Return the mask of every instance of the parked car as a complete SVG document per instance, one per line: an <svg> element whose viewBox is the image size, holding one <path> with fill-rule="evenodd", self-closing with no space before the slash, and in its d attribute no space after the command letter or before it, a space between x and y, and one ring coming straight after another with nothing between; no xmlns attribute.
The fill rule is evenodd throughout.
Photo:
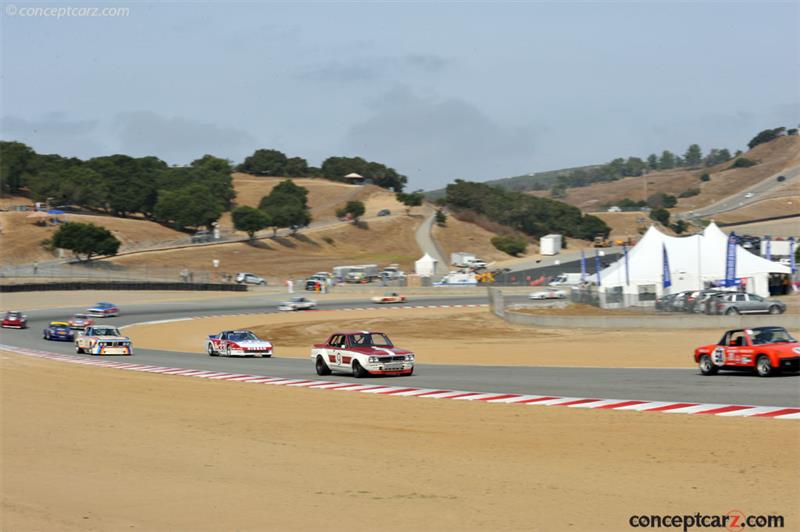
<svg viewBox="0 0 800 532"><path fill-rule="evenodd" d="M322 376L337 372L349 373L358 378L374 375L413 375L415 355L410 351L394 346L387 336L380 332L359 331L349 332L344 331L332 334L325 343L313 345L311 352L311 359L315 366L317 374Z"/></svg>
<svg viewBox="0 0 800 532"><path fill-rule="evenodd" d="M231 331L223 331L217 334L209 335L206 342L206 347L207 353L211 356L218 356L222 354L229 356L250 356L271 357L273 348L271 342L258 338L255 334L248 330L235 330Z"/></svg>
<svg viewBox="0 0 800 532"><path fill-rule="evenodd" d="M2 321L2 328L15 328L22 329L27 327L27 317L19 311L8 311L5 315Z"/></svg>
<svg viewBox="0 0 800 532"><path fill-rule="evenodd" d="M777 179L778 182L782 182L786 180L786 177L782 175L780 176L778 176Z"/></svg>
<svg viewBox="0 0 800 532"><path fill-rule="evenodd" d="M715 296L714 307L714 313L727 315L742 314L766 313L773 314L782 314L787 309L783 302L775 300L769 300L755 294L737 292L735 293L726 293Z"/></svg>
<svg viewBox="0 0 800 532"><path fill-rule="evenodd" d="M210 232L206 230L199 230L194 233L191 237L191 242L196 243L208 242L213 238Z"/></svg>
<svg viewBox="0 0 800 532"><path fill-rule="evenodd" d="M263 278L257 275L251 273L243 272L238 272L235 277L235 282L239 284L247 284L263 286L267 286L267 281Z"/></svg>
<svg viewBox="0 0 800 532"><path fill-rule="evenodd" d="M58 322L54 321L49 323L47 327L43 331L43 337L45 340L74 341L74 334L72 329L68 323L64 322Z"/></svg>
<svg viewBox="0 0 800 532"><path fill-rule="evenodd" d="M315 301L307 299L304 297L294 297L290 300L285 302L281 302L278 307L278 310L283 311L293 311L310 310L316 308L317 304Z"/></svg>
<svg viewBox="0 0 800 532"><path fill-rule="evenodd" d="M389 216L391 213L392 212L388 209L380 209L382 210L378 211L377 216L380 217Z"/></svg>
<svg viewBox="0 0 800 532"><path fill-rule="evenodd" d="M800 344L782 327L768 326L749 329L736 329L727 331L718 343L698 347L694 353L694 360L703 375L714 375L720 370L737 370L756 371L759 376L766 377L782 371L795 372L800 371Z"/></svg>

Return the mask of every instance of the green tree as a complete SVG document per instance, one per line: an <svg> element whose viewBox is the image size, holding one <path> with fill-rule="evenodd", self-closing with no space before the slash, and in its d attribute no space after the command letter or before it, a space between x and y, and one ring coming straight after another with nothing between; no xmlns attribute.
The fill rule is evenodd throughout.
<svg viewBox="0 0 800 532"><path fill-rule="evenodd" d="M650 213L650 218L660 223L664 226L669 226L670 215L669 211L663 208L653 209Z"/></svg>
<svg viewBox="0 0 800 532"><path fill-rule="evenodd" d="M218 173L227 174L231 174L233 170L233 166L231 161L207 154L202 157L191 162L190 166L194 168L204 168Z"/></svg>
<svg viewBox="0 0 800 532"><path fill-rule="evenodd" d="M664 150L661 155L658 165L660 170L675 168L676 164L676 160L674 154L668 150Z"/></svg>
<svg viewBox="0 0 800 532"><path fill-rule="evenodd" d="M566 198L567 194L567 188L566 184L562 183L557 183L551 188L550 193L550 197L557 199L561 199Z"/></svg>
<svg viewBox="0 0 800 532"><path fill-rule="evenodd" d="M260 202L259 209L264 210L271 220L274 232L279 228L296 228L308 225L311 221L311 215L307 203L308 190L304 187L296 185L292 180L287 179L281 182L272 189L269 195L263 197Z"/></svg>
<svg viewBox="0 0 800 532"><path fill-rule="evenodd" d="M322 163L321 170L322 175L327 179L338 181L345 181L344 176L354 172L366 178L371 180L374 184L383 188L391 189L397 192L402 192L407 180L406 176L401 175L394 169L379 163L367 161L360 157L329 157Z"/></svg>
<svg viewBox="0 0 800 532"><path fill-rule="evenodd" d="M21 187L25 185L26 177L31 173L36 158L36 154L33 149L22 143L16 142L0 141L0 190L13 193L17 192Z"/></svg>
<svg viewBox="0 0 800 532"><path fill-rule="evenodd" d="M446 225L447 215L442 209L437 209L435 213L435 223L440 226L444 226Z"/></svg>
<svg viewBox="0 0 800 532"><path fill-rule="evenodd" d="M657 170L659 167L659 159L657 155L655 154L650 154L647 159L647 163L649 168L652 170Z"/></svg>
<svg viewBox="0 0 800 532"><path fill-rule="evenodd" d="M731 168L745 168L754 166L759 163L754 160L743 157L738 157L731 166Z"/></svg>
<svg viewBox="0 0 800 532"><path fill-rule="evenodd" d="M51 242L54 247L66 249L72 251L79 259L89 261L92 256L99 255L111 256L116 254L121 242L107 229L93 224L79 223L67 223L59 227L53 236Z"/></svg>
<svg viewBox="0 0 800 532"><path fill-rule="evenodd" d="M703 157L701 147L697 144L691 144L684 155L685 165L689 167L696 167L700 165L702 161Z"/></svg>
<svg viewBox="0 0 800 532"><path fill-rule="evenodd" d="M232 218L235 229L241 231L246 232L251 240L255 237L255 233L272 225L272 221L265 211L255 208L247 206L240 206L232 211Z"/></svg>
<svg viewBox="0 0 800 532"><path fill-rule="evenodd" d="M661 192L656 192L647 198L647 204L651 209L655 209L663 207L670 208L674 207L677 203L677 198L673 195L668 194Z"/></svg>
<svg viewBox="0 0 800 532"><path fill-rule="evenodd" d="M178 227L196 229L202 226L209 226L213 222L219 219L223 211L222 202L206 187L201 184L192 184L180 189L172 191L163 189L158 195L158 200L154 209L154 216L159 221L171 223Z"/></svg>
<svg viewBox="0 0 800 532"><path fill-rule="evenodd" d="M363 202L355 200L351 201L348 201L344 207L337 209L336 213L337 217L341 218L345 217L349 215L354 223L358 223L360 217L364 215L365 211L365 206Z"/></svg>
<svg viewBox="0 0 800 532"><path fill-rule="evenodd" d="M672 230L677 234L682 234L686 231L688 227L685 221L683 220L679 220L671 226Z"/></svg>
<svg viewBox="0 0 800 532"><path fill-rule="evenodd" d="M760 132L752 139L749 141L748 146L751 149L760 144L766 143L771 141L781 136L785 133L785 127L779 127L772 129L767 129Z"/></svg>
<svg viewBox="0 0 800 532"><path fill-rule="evenodd" d="M492 238L491 242L495 248L512 256L518 256L526 251L528 244L527 240L523 237L519 236L508 235L506 236L497 236Z"/></svg>
<svg viewBox="0 0 800 532"><path fill-rule="evenodd" d="M285 154L277 150L271 149L258 149L252 155L247 157L242 164L239 165L237 169L242 172L245 172L257 175L272 176L281 176L286 175L286 167L288 159Z"/></svg>
<svg viewBox="0 0 800 532"><path fill-rule="evenodd" d="M409 193L404 193L400 192L396 193L396 197L397 201L405 205L406 209L406 214L410 216L411 209L414 207L421 206L424 200L424 194L419 191Z"/></svg>
<svg viewBox="0 0 800 532"><path fill-rule="evenodd" d="M307 162L304 158L298 157L292 157L287 160L285 167L285 175L293 177L304 177L310 175L310 170Z"/></svg>

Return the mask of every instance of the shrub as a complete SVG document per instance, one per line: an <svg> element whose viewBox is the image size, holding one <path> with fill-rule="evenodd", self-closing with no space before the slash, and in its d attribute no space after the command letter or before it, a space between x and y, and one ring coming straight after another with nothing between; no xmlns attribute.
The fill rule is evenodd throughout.
<svg viewBox="0 0 800 532"><path fill-rule="evenodd" d="M710 181L710 174L706 172L706 173L701 174L699 178L701 182L706 182Z"/></svg>
<svg viewBox="0 0 800 532"><path fill-rule="evenodd" d="M524 237L518 236L508 235L506 236L497 236L492 238L491 242L496 249L513 256L518 256L526 251L528 243Z"/></svg>
<svg viewBox="0 0 800 532"><path fill-rule="evenodd" d="M670 215L669 211L663 208L659 208L652 210L650 214L650 218L660 223L665 226L669 226Z"/></svg>
<svg viewBox="0 0 800 532"><path fill-rule="evenodd" d="M700 189L696 188L690 188L680 193L679 196L681 198L687 198L699 195L700 191Z"/></svg>
<svg viewBox="0 0 800 532"><path fill-rule="evenodd" d="M446 223L447 217L446 213L442 210L441 209L437 209L435 215L435 220L436 224L440 226L444 226Z"/></svg>
<svg viewBox="0 0 800 532"><path fill-rule="evenodd" d="M754 166L758 164L758 162L744 157L738 157L734 162L730 168L743 168L750 167Z"/></svg>

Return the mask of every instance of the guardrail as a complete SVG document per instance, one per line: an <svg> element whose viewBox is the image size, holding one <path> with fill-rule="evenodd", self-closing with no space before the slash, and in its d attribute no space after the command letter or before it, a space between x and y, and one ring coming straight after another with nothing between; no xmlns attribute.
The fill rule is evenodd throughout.
<svg viewBox="0 0 800 532"><path fill-rule="evenodd" d="M85 290L156 290L179 291L221 291L240 292L247 291L247 286L235 284L207 283L159 282L56 282L54 283L33 283L0 285L0 292L60 291Z"/></svg>

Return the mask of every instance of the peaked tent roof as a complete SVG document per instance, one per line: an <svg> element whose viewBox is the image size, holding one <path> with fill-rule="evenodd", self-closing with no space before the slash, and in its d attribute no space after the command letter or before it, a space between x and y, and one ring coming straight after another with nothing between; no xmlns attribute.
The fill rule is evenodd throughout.
<svg viewBox="0 0 800 532"><path fill-rule="evenodd" d="M652 225L639 242L628 251L629 276L631 284L657 283L661 280L663 266L662 249L666 248L671 273L679 272L701 277L706 280L715 280L724 279L727 253L727 236L713 221L702 233L686 237L675 237L664 234ZM755 255L738 245L736 245L736 276L740 278L766 273L790 273L790 268ZM621 258L601 272L602 285L616 286L625 284L625 259Z"/></svg>

